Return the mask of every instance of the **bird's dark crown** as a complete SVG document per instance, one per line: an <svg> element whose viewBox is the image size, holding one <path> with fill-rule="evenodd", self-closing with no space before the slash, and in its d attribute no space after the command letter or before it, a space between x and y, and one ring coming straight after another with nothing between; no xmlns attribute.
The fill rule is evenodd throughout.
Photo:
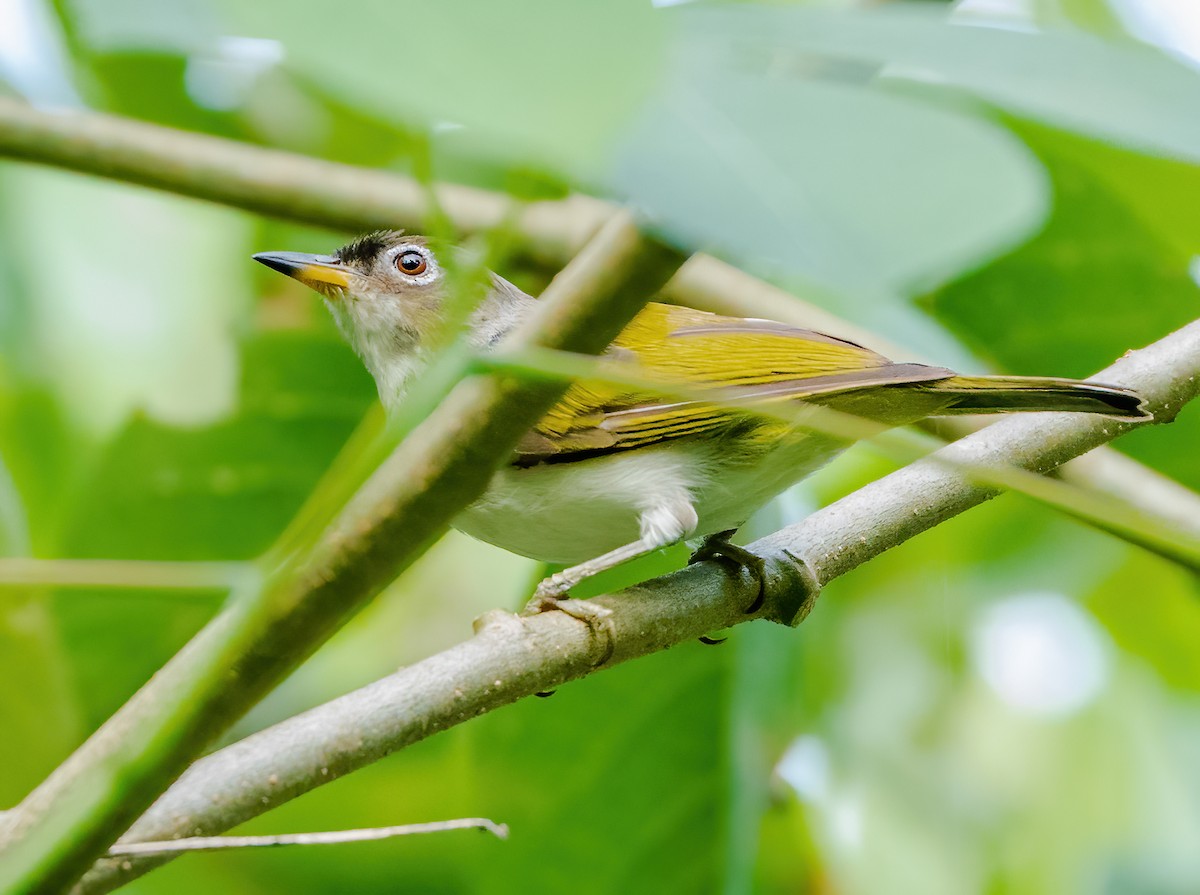
<svg viewBox="0 0 1200 895"><path fill-rule="evenodd" d="M426 245L425 237L407 235L401 230L378 230L358 237L333 253L343 264L358 265L367 265L389 248L401 242L419 245Z"/></svg>

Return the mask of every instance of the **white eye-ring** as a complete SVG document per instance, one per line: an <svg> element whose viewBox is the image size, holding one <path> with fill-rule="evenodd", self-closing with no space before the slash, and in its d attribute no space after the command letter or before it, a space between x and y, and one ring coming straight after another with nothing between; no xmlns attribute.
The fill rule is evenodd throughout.
<svg viewBox="0 0 1200 895"><path fill-rule="evenodd" d="M433 281L439 274L438 266L430 251L426 247L413 244L402 244L390 250L391 263L396 271L409 283L416 285L422 285Z"/></svg>

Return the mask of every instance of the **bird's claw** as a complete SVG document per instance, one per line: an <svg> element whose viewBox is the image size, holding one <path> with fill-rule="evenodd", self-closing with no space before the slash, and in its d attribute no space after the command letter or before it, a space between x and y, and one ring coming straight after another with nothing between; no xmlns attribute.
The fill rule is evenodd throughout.
<svg viewBox="0 0 1200 895"><path fill-rule="evenodd" d="M566 588L560 588L561 582L554 582L555 576L550 576L541 583L522 611L522 615L530 616L550 611L560 611L584 623L595 640L602 645L602 656L595 664L600 667L611 658L615 650L615 632L612 621L613 610L588 601L565 598Z"/></svg>
<svg viewBox="0 0 1200 895"><path fill-rule="evenodd" d="M729 539L736 530L727 530L707 536L701 545L688 560L688 564L712 560L739 571L744 568L754 577L758 585L757 595L750 605L743 611L747 614L753 614L763 607L766 593L766 562L764 558L743 547L733 544Z"/></svg>
<svg viewBox="0 0 1200 895"><path fill-rule="evenodd" d="M525 608L525 614L532 614L549 609L559 608L555 603L568 598L569 590L576 582L569 579L560 572L544 578L537 586L533 596Z"/></svg>

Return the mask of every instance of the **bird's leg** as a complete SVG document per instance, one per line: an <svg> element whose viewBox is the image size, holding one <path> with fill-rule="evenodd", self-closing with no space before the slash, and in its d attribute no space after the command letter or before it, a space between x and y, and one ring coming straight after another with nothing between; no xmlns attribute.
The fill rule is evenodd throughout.
<svg viewBox="0 0 1200 895"><path fill-rule="evenodd" d="M752 614L761 608L765 599L765 559L743 547L733 544L730 540L737 529L731 529L706 536L701 545L688 560L689 564L711 560L720 562L739 571L744 567L757 580L758 592L751 604L745 610L745 614Z"/></svg>
<svg viewBox="0 0 1200 895"><path fill-rule="evenodd" d="M522 615L535 615L546 611L558 610L582 622L588 627L589 633L603 644L603 652L601 658L595 663L597 667L603 665L612 657L615 647L615 633L611 620L612 610L585 600L577 600L540 593L541 587L555 576L551 576L540 584L537 592L527 603L522 611Z"/></svg>
<svg viewBox="0 0 1200 895"><path fill-rule="evenodd" d="M538 584L533 598L526 607L526 613L564 608L560 604L574 586L593 576L630 560L635 559L654 551L662 545L641 539L551 575ZM584 601L570 601L580 603Z"/></svg>
<svg viewBox="0 0 1200 895"><path fill-rule="evenodd" d="M598 636L602 633L608 637L609 649L604 661L610 656L612 643L611 610L584 600L566 599L568 591L577 584L602 572L685 539L694 529L698 520L690 499L682 498L675 502L662 504L642 513L639 521L641 532L639 539L600 556L563 570L548 577L539 584L532 598L525 606L523 614L530 615L552 610L560 610L585 623Z"/></svg>

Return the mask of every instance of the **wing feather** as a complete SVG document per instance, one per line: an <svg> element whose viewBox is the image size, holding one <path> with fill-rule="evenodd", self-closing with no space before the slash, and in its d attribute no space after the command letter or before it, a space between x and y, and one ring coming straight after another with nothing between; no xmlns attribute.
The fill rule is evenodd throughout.
<svg viewBox="0 0 1200 895"><path fill-rule="evenodd" d="M627 364L632 357L647 377L687 386L731 389L752 408L754 404L808 399L894 384L938 381L954 375L950 370L916 364L897 364L853 342L769 321L726 317L664 304L651 304L617 337L607 356ZM598 382L577 382L520 443L513 463L520 466L573 461L744 425L747 413L699 401L673 401L650 393L628 390Z"/></svg>

